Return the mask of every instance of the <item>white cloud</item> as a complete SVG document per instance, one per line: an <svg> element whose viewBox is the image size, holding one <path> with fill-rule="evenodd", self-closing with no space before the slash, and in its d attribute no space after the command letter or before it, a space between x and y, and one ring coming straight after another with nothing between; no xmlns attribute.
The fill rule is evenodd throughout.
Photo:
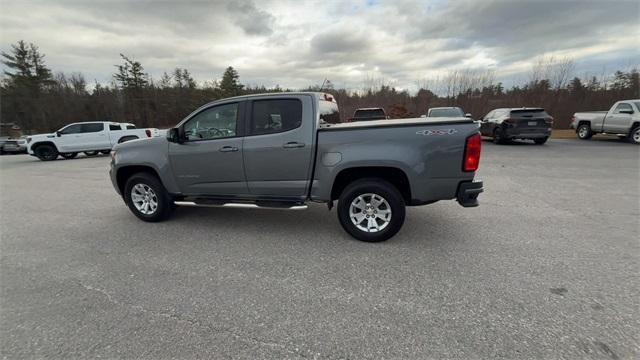
<svg viewBox="0 0 640 360"><path fill-rule="evenodd" d="M1 49L7 51L10 45L20 39L37 44L46 55L47 64L56 71L79 71L101 82L109 82L120 52L139 60L154 78L176 67L188 68L199 82L218 78L227 65L236 67L244 83L297 88L319 83L326 77L339 86L358 89L368 77L380 78L401 88L413 89L418 80L453 69L494 69L499 79L513 79L527 72L537 57L550 53L576 58L577 73L599 66L611 68L640 58L638 43L640 32L637 17L640 5L637 1L610 2L494 1L457 1L453 2L408 0L386 1L255 1L247 0L223 2L197 1L153 2L149 1L31 2L3 0L0 17Z"/></svg>

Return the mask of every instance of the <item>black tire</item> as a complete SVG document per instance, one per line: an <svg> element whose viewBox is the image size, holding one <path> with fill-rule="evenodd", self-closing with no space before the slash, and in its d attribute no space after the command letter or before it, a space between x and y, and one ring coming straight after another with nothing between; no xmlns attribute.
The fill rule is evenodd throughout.
<svg viewBox="0 0 640 360"><path fill-rule="evenodd" d="M492 141L496 144L504 144L505 142L504 138L503 137L503 131L500 127L496 127L494 130L492 135L493 137Z"/></svg>
<svg viewBox="0 0 640 360"><path fill-rule="evenodd" d="M533 139L534 143L538 145L541 145L546 143L548 139L548 137L543 137L545 138L541 138Z"/></svg>
<svg viewBox="0 0 640 360"><path fill-rule="evenodd" d="M61 156L66 159L71 159L75 158L78 154L77 152L72 152L68 153L60 153Z"/></svg>
<svg viewBox="0 0 640 360"><path fill-rule="evenodd" d="M634 144L639 145L640 145L640 126L636 126L635 128L630 131L629 137L629 141Z"/></svg>
<svg viewBox="0 0 640 360"><path fill-rule="evenodd" d="M577 127L576 131L577 137L582 140L586 140L590 139L593 135L592 131L591 130L590 125L586 124L583 124Z"/></svg>
<svg viewBox="0 0 640 360"><path fill-rule="evenodd" d="M35 154L40 160L45 161L51 161L56 160L59 154L55 146L47 144L42 144L44 145L39 145L34 151Z"/></svg>
<svg viewBox="0 0 640 360"><path fill-rule="evenodd" d="M105 155L109 154L111 150L101 150L100 153Z"/></svg>
<svg viewBox="0 0 640 360"><path fill-rule="evenodd" d="M129 141L138 139L138 137L136 136L125 136L118 140L118 143L123 143Z"/></svg>
<svg viewBox="0 0 640 360"><path fill-rule="evenodd" d="M87 156L96 156L98 153L98 151L86 151L83 153Z"/></svg>
<svg viewBox="0 0 640 360"><path fill-rule="evenodd" d="M337 212L339 220L344 230L356 239L367 242L380 242L388 239L395 235L403 225L405 217L405 203L403 197L396 187L384 180L377 178L363 178L348 185L343 191L339 199ZM354 223L358 220L351 221L350 210L352 203L358 197L365 194L374 194L386 201L391 212L389 221L383 228L375 232L368 232L360 228ZM377 215L370 215L375 216L376 225L384 224L384 219L378 219ZM384 203L378 210L382 211L387 207ZM361 213L374 210L360 210ZM359 225L362 227L365 219L363 219ZM368 225L370 220L366 220Z"/></svg>
<svg viewBox="0 0 640 360"><path fill-rule="evenodd" d="M154 176L148 173L136 173L128 179L125 186L123 195L125 202L134 215L140 219L147 222L158 222L166 219L169 215L173 207L171 199L168 193L160 181ZM157 206L155 210L151 213L146 214L137 208L132 197L132 189L137 185L150 188L155 195Z"/></svg>

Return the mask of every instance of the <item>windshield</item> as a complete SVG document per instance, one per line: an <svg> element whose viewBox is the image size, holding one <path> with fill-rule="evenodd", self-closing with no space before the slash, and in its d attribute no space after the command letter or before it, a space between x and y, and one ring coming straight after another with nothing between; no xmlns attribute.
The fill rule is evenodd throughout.
<svg viewBox="0 0 640 360"><path fill-rule="evenodd" d="M510 112L510 116L515 117L549 117L549 116L544 109L539 108L537 109L527 109L511 110Z"/></svg>
<svg viewBox="0 0 640 360"><path fill-rule="evenodd" d="M354 114L354 118L363 119L384 119L387 117L382 109L367 109L365 110L357 110Z"/></svg>
<svg viewBox="0 0 640 360"><path fill-rule="evenodd" d="M459 108L450 108L446 109L432 109L429 113L429 117L463 117L464 115L463 111Z"/></svg>

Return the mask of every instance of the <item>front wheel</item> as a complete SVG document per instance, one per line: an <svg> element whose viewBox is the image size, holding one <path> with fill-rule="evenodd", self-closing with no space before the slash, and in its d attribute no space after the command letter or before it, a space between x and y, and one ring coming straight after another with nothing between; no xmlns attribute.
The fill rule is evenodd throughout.
<svg viewBox="0 0 640 360"><path fill-rule="evenodd" d="M503 134L503 130L500 128L498 127L494 129L493 134L493 143L498 144L504 144L505 142Z"/></svg>
<svg viewBox="0 0 640 360"><path fill-rule="evenodd" d="M635 144L640 145L640 126L637 126L637 127L633 129L631 133L629 139L630 137L631 142Z"/></svg>
<svg viewBox="0 0 640 360"><path fill-rule="evenodd" d="M549 137L545 137L543 138L538 138L533 140L535 144L540 145L541 145L547 142L548 138Z"/></svg>
<svg viewBox="0 0 640 360"><path fill-rule="evenodd" d="M60 153L61 156L66 159L71 159L75 158L78 154L77 152L71 152L67 153Z"/></svg>
<svg viewBox="0 0 640 360"><path fill-rule="evenodd" d="M578 128L576 132L579 139L585 140L590 139L593 135L590 126L586 124L581 124Z"/></svg>
<svg viewBox="0 0 640 360"><path fill-rule="evenodd" d="M109 154L111 150L101 150L100 153L106 155L108 155Z"/></svg>
<svg viewBox="0 0 640 360"><path fill-rule="evenodd" d="M376 178L365 178L354 182L348 185L341 194L338 204L338 218L345 231L358 240L369 242L379 242L389 239L399 231L403 224L405 216L405 204L402 196L396 187L384 180Z"/></svg>
<svg viewBox="0 0 640 360"><path fill-rule="evenodd" d="M35 154L40 160L45 161L51 161L57 159L57 158L59 154L56 148L52 145L46 144L42 144L44 145L39 145L34 151Z"/></svg>
<svg viewBox="0 0 640 360"><path fill-rule="evenodd" d="M158 179L154 176L147 173L137 173L129 178L125 185L124 194L125 201L130 210L139 218L144 221L151 222L158 222L167 218L172 208L171 199L167 191Z"/></svg>

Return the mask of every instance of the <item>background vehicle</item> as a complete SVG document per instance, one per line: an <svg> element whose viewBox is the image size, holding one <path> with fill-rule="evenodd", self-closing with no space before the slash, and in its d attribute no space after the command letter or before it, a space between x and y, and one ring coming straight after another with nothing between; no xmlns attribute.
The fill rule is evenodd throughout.
<svg viewBox="0 0 640 360"><path fill-rule="evenodd" d="M465 117L472 118L471 114L467 113L465 114L463 110L459 107L435 107L428 109L426 117Z"/></svg>
<svg viewBox="0 0 640 360"><path fill-rule="evenodd" d="M529 139L540 145L545 143L551 135L553 122L553 118L542 108L524 108L502 108L491 111L481 120L481 134L485 136L489 136L493 138L494 143L501 144L513 139Z"/></svg>
<svg viewBox="0 0 640 360"><path fill-rule="evenodd" d="M584 112L574 113L570 127L576 129L576 133L579 139L585 140L590 138L596 133L611 134L615 134L622 138L629 138L634 144L640 144L640 99L634 100L625 100L616 102L608 111Z"/></svg>
<svg viewBox="0 0 640 360"><path fill-rule="evenodd" d="M12 138L5 139L0 142L0 154L9 153L17 154L20 153L27 153L27 148L26 137L22 137L18 139L10 139Z"/></svg>
<svg viewBox="0 0 640 360"><path fill-rule="evenodd" d="M348 120L348 122L363 121L379 120L388 119L388 117L385 112L383 108L359 108L354 112L353 117Z"/></svg>
<svg viewBox="0 0 640 360"><path fill-rule="evenodd" d="M160 133L158 129L136 129L134 124L126 123L102 122L83 122L70 124L51 134L45 134L35 135L27 137L27 150L29 154L35 156L44 161L55 160L59 155L67 159L76 157L79 152L83 152L88 156L96 155L100 152L107 155L115 144L137 139L159 136Z"/></svg>
<svg viewBox="0 0 640 360"><path fill-rule="evenodd" d="M320 93L273 93L230 98L207 104L191 114L175 128L169 130L167 137L119 144L113 150L110 174L115 188L135 215L144 221L160 221L167 217L173 205L200 206L253 207L289 209L304 209L306 201L325 202L331 208L334 200L338 200L338 217L343 228L355 238L366 241L383 241L394 235L404 223L405 205L423 205L446 199L456 199L464 207L478 206L477 197L483 189L482 181L474 181L474 175L479 163L481 140L477 125L470 119L442 119L425 124L421 119L403 119L334 124L330 120L339 115L337 103L331 95Z"/></svg>

